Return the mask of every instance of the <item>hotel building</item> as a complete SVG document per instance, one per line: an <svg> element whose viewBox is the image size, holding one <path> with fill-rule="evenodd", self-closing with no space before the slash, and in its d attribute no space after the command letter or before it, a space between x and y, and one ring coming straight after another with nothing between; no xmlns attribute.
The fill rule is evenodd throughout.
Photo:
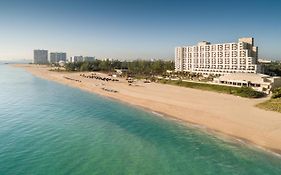
<svg viewBox="0 0 281 175"><path fill-rule="evenodd" d="M48 64L48 50L34 50L34 59L33 63L36 64Z"/></svg>
<svg viewBox="0 0 281 175"><path fill-rule="evenodd" d="M209 42L205 41L198 43L198 45L193 46L175 47L175 71L181 72L184 71L186 72L201 73L205 75L211 74L222 75L232 73L258 73L260 68L259 68L257 60L258 60L258 47L254 46L254 38L240 38L237 43L232 43L212 44Z"/></svg>
<svg viewBox="0 0 281 175"><path fill-rule="evenodd" d="M58 63L60 61L66 61L66 53L62 52L54 52L50 53L50 63Z"/></svg>

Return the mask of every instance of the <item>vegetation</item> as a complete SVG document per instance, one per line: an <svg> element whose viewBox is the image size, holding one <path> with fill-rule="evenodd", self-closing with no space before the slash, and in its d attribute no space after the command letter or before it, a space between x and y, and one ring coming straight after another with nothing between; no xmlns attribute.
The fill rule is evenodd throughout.
<svg viewBox="0 0 281 175"><path fill-rule="evenodd" d="M267 110L269 110L279 112L281 113L281 98L277 98L273 99L273 98L257 105L257 107Z"/></svg>
<svg viewBox="0 0 281 175"><path fill-rule="evenodd" d="M273 90L272 95L272 99L281 98L281 88L277 88Z"/></svg>
<svg viewBox="0 0 281 175"><path fill-rule="evenodd" d="M211 91L228 94L232 94L237 96L249 98L260 98L266 96L266 94L261 92L256 91L249 87L235 87L218 85L203 83L187 82L179 80L178 81L166 80L160 80L161 83L174 85L181 86L185 87L198 89Z"/></svg>
<svg viewBox="0 0 281 175"><path fill-rule="evenodd" d="M264 73L272 76L281 76L281 63L276 61L277 62L273 62L269 64L262 64L262 67L264 71Z"/></svg>
<svg viewBox="0 0 281 175"><path fill-rule="evenodd" d="M151 61L141 60L127 61L111 60L113 61L107 60L97 60L90 62L86 62L66 63L65 67L67 71L99 71L112 72L116 69L126 69L128 70L128 74L135 76L146 76L161 75L166 73L166 70L174 70L174 63L171 61L162 61L164 60Z"/></svg>
<svg viewBox="0 0 281 175"><path fill-rule="evenodd" d="M273 90L272 94L271 99L257 105L257 107L259 107L263 109L279 112L281 112L281 88L277 88Z"/></svg>

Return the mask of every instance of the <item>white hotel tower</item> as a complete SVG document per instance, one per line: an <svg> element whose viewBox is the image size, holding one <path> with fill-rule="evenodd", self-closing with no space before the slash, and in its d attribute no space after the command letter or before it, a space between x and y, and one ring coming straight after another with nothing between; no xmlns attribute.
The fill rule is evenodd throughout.
<svg viewBox="0 0 281 175"><path fill-rule="evenodd" d="M188 72L201 73L206 75L211 74L215 74L220 75L232 73L258 73L259 69L257 64L258 54L258 47L254 47L254 38L240 38L238 43L233 43L213 44L205 41L198 43L198 45L193 46L175 47L175 71L183 72L182 71Z"/></svg>

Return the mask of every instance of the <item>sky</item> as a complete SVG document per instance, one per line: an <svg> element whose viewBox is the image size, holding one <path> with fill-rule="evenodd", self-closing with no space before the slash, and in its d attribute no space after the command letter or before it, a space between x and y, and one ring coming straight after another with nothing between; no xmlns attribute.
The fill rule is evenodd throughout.
<svg viewBox="0 0 281 175"><path fill-rule="evenodd" d="M73 55L96 56L96 58L137 59L174 59L174 47L185 45L194 45L203 40L213 43L236 42L239 37L255 37L255 43L259 48L259 58L281 59L281 0L237 0L233 1L219 0L202 0L198 1L180 0L61 0L0 0L0 59L33 59L33 49L46 49L50 52L60 51L67 52L68 57Z"/></svg>

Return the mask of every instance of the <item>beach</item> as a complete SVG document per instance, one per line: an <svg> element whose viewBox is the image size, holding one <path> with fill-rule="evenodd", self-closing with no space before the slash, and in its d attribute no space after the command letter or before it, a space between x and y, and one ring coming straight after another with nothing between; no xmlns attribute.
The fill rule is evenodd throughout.
<svg viewBox="0 0 281 175"><path fill-rule="evenodd" d="M77 72L73 73L67 72L63 72L49 71L50 67L34 65L15 65L16 67L23 68L34 75L44 79L53 81L111 98L133 105L137 106L178 119L184 122L196 124L216 132L240 139L273 151L280 154L281 152L281 114L276 112L266 111L255 107L255 105L266 100L265 98L261 99L251 99L243 98L231 95L174 86L155 83L145 83L140 81L129 85L125 79L117 78L120 81L106 81L82 77L80 74L91 74L86 72ZM97 75L106 77L107 75L96 73Z"/></svg>

